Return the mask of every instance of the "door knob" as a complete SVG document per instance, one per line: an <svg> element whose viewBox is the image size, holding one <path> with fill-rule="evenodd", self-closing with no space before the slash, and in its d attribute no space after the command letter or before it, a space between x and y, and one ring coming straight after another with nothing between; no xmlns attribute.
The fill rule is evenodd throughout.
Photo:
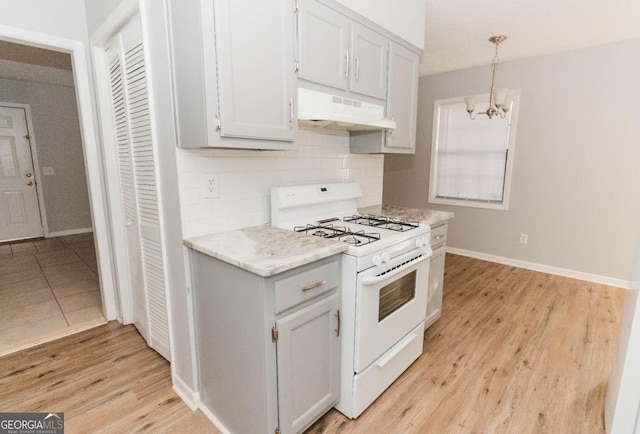
<svg viewBox="0 0 640 434"><path fill-rule="evenodd" d="M33 176L32 173L28 172L26 173L26 177L31 178Z"/></svg>
<svg viewBox="0 0 640 434"><path fill-rule="evenodd" d="M33 182L32 181L28 181L27 184L29 186L33 186Z"/></svg>

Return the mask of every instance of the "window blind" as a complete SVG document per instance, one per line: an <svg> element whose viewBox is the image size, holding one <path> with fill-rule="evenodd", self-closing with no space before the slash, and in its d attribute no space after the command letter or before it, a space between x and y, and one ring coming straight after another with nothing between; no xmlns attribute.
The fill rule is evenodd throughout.
<svg viewBox="0 0 640 434"><path fill-rule="evenodd" d="M438 198L502 203L504 194L506 166L508 152L511 112L504 119L496 118L491 119L480 113L475 120L470 120L463 101L441 103L438 106L437 117L436 190L434 195ZM488 98L479 102L479 109L484 105L488 107Z"/></svg>

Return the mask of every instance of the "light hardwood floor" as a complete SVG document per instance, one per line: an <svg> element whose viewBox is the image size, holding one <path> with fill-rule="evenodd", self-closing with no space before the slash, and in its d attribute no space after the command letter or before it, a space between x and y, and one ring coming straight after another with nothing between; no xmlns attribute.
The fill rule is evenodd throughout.
<svg viewBox="0 0 640 434"><path fill-rule="evenodd" d="M308 432L371 433L604 433L603 412L606 386L615 350L625 290L447 254L446 262L443 310L442 318L425 333L424 354L368 409L355 421L351 421L333 409L314 425Z"/></svg>
<svg viewBox="0 0 640 434"><path fill-rule="evenodd" d="M115 321L99 327L0 358L0 412L63 412L65 417L65 430L67 434L150 432L183 433L218 433L206 417L198 411L192 413L172 389L169 363L148 347L133 326L123 326Z"/></svg>
<svg viewBox="0 0 640 434"><path fill-rule="evenodd" d="M333 409L309 429L310 433L604 433L603 406L607 380L615 349L624 290L529 271L459 256L447 255L443 317L425 333L425 352L379 399L356 420L352 422ZM171 390L169 364L145 345L133 327L111 324L0 358L0 412L13 411L65 412L66 433L120 433L137 431L195 433L218 432L201 413L190 411Z"/></svg>

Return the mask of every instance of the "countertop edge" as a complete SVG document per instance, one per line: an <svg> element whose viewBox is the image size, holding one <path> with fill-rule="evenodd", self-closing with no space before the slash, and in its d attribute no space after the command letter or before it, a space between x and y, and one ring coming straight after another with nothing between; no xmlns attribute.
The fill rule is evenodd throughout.
<svg viewBox="0 0 640 434"><path fill-rule="evenodd" d="M185 246L196 251L240 268L262 277L270 277L326 258L348 250L348 246L337 241L324 239L263 225L207 235L198 236L182 240ZM248 239L247 255L237 254L236 246L230 245L234 237ZM279 249L274 246L284 243L290 243ZM307 243L300 243L301 239ZM300 244L300 248L295 247Z"/></svg>

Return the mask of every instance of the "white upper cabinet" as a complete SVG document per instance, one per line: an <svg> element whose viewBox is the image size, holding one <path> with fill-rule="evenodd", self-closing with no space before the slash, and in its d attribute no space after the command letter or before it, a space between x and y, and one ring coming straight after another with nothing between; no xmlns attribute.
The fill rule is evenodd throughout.
<svg viewBox="0 0 640 434"><path fill-rule="evenodd" d="M387 116L396 122L396 128L390 131L386 131L352 134L350 138L350 152L355 153L415 153L417 118L417 107L419 68L419 54L394 41L389 41L389 60L388 89L386 102Z"/></svg>
<svg viewBox="0 0 640 434"><path fill-rule="evenodd" d="M390 40L389 61L389 87L387 99L387 116L396 122L396 128L388 134L386 146L401 151L413 152L415 148L416 136L419 55Z"/></svg>
<svg viewBox="0 0 640 434"><path fill-rule="evenodd" d="M351 19L332 8L318 1L302 1L300 5L298 21L298 51L299 67L298 78L311 82L380 99L385 99L387 80L387 61L388 39L383 35Z"/></svg>
<svg viewBox="0 0 640 434"><path fill-rule="evenodd" d="M382 99L385 98L387 91L387 53L389 41L386 37L358 23L352 23L351 28L351 51L353 59L353 71L350 77L350 89L354 92Z"/></svg>
<svg viewBox="0 0 640 434"><path fill-rule="evenodd" d="M310 81L343 90L347 90L349 83L349 30L350 20L342 14L315 1L303 1L300 5L298 24L299 69L298 77Z"/></svg>
<svg viewBox="0 0 640 434"><path fill-rule="evenodd" d="M175 93L180 147L212 147L262 149L292 149L295 135L293 50L294 34L293 12L290 0L279 0L268 2L253 0L238 1L226 0L170 0L172 45L174 58Z"/></svg>

